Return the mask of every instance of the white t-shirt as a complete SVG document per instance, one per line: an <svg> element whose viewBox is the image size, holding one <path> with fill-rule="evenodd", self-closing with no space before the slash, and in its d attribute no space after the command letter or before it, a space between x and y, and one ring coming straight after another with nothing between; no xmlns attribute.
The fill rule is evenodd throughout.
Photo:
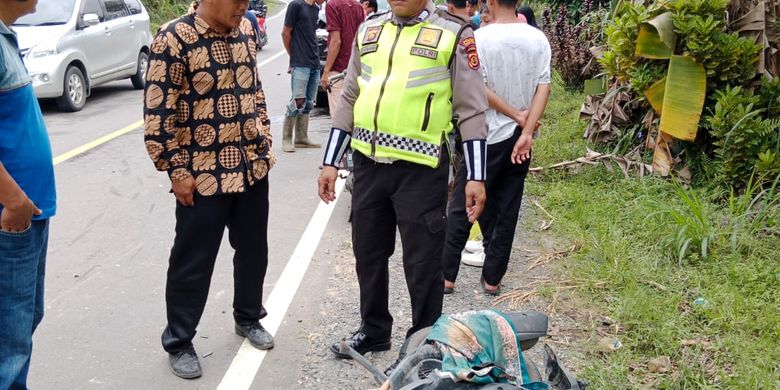
<svg viewBox="0 0 780 390"><path fill-rule="evenodd" d="M475 30L475 39L482 70L487 86L511 106L520 109L526 109L530 106L538 84L551 84L551 48L546 36L539 30L527 24L521 23L494 23ZM493 144L506 140L513 135L516 124L512 119L490 108L485 114L489 128L487 142Z"/></svg>

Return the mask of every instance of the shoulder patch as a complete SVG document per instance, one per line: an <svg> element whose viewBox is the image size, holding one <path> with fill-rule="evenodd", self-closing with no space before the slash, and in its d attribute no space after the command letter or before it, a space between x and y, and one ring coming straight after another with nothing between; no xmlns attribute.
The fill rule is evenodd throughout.
<svg viewBox="0 0 780 390"><path fill-rule="evenodd" d="M480 68L480 62L478 56L475 40L473 37L467 37L461 39L458 44L463 47L467 55L468 64L471 69L476 70Z"/></svg>

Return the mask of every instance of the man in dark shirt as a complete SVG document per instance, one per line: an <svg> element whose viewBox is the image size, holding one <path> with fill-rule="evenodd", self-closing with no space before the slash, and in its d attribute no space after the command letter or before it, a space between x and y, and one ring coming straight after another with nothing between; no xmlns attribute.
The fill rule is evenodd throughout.
<svg viewBox="0 0 780 390"><path fill-rule="evenodd" d="M144 99L145 141L147 150L157 169L168 173L176 200L176 233L169 260L166 289L167 325L161 337L164 349L170 354L170 364L175 375L187 379L201 377L201 369L192 341L205 306L212 274L225 227L229 227L229 241L234 250L234 288L233 312L236 333L258 349L270 349L274 345L272 336L258 321L267 314L262 305L262 291L268 260L267 228L268 218L268 172L274 163L265 97L258 79L254 30L245 16L247 3L230 0L201 0L197 10L161 27L151 46Z"/></svg>
<svg viewBox="0 0 780 390"><path fill-rule="evenodd" d="M319 148L320 144L315 144L308 139L309 114L314 105L320 74L319 52L316 40L316 32L319 9L324 0L294 0L288 3L282 35L282 39L286 50L290 58L289 71L292 81L292 99L288 105L283 130L282 150L286 152L294 152L296 147L305 148ZM293 130L296 134L293 144Z"/></svg>
<svg viewBox="0 0 780 390"><path fill-rule="evenodd" d="M322 73L321 84L328 92L329 109L334 112L341 93L343 79L330 83L329 78L346 70L348 65L352 49L352 43L358 29L364 18L364 11L362 5L355 0L329 0L326 4L326 21L328 34L328 55Z"/></svg>

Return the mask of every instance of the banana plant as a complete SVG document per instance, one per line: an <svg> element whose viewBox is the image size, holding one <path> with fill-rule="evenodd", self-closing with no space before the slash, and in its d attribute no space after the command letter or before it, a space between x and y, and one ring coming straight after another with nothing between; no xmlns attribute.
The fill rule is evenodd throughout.
<svg viewBox="0 0 780 390"><path fill-rule="evenodd" d="M707 76L704 67L689 56L675 54L675 49L677 45L677 36L675 32L671 12L667 12L657 16L641 26L636 45L636 56L649 59L669 61L667 75L645 91L645 95L651 105L661 118L660 131L677 139L688 141L695 140L698 130L701 116L705 101L707 84Z"/></svg>

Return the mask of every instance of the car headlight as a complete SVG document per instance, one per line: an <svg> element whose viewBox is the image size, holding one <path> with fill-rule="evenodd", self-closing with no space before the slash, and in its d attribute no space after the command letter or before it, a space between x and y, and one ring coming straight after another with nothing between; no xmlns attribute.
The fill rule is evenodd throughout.
<svg viewBox="0 0 780 390"><path fill-rule="evenodd" d="M37 45L31 49L28 55L32 58L38 58L58 54L58 50L57 47L58 41L46 41Z"/></svg>

